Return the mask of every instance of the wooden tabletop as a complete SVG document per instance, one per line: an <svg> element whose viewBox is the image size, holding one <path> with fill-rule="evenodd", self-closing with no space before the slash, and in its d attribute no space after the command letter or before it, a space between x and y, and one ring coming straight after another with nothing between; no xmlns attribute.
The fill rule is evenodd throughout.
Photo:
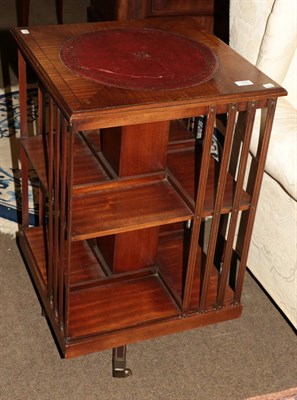
<svg viewBox="0 0 297 400"><path fill-rule="evenodd" d="M214 36L199 29L195 20L190 17L184 18L158 18L133 21L41 26L11 29L13 34L23 55L35 70L70 123L78 125L80 129L103 127L173 119L195 115L200 107L216 106L220 112L220 106L232 102L244 102L254 100L264 100L268 98L286 95L286 91ZM69 69L61 59L61 47L68 41L79 35L106 30L123 28L134 29L155 29L173 33L198 42L210 49L218 60L218 69L210 80L193 86L174 89L132 89L113 87L87 79L76 72ZM179 61L179 54L176 54L176 60Z"/></svg>

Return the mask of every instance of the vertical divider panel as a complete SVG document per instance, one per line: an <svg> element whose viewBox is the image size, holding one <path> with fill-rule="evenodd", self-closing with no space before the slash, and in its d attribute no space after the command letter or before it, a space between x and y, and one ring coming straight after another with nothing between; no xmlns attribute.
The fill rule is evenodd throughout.
<svg viewBox="0 0 297 400"><path fill-rule="evenodd" d="M248 103L248 107L246 112L246 119L245 130L240 158L239 160L238 173L236 184L235 193L232 208L230 223L227 234L227 241L225 245L225 252L223 260L222 269L217 301L218 307L222 307L224 304L227 283L229 276L233 250L233 245L236 231L240 202L244 184L244 178L247 162L254 121L256 109L256 103L252 101Z"/></svg>
<svg viewBox="0 0 297 400"><path fill-rule="evenodd" d="M237 104L230 104L228 110L228 118L223 150L218 181L213 217L209 239L205 268L201 292L200 305L200 310L204 311L206 307L207 297L209 289L209 285L211 277L211 273L213 266L219 228L222 210L223 198L224 198L230 155L237 110Z"/></svg>
<svg viewBox="0 0 297 400"><path fill-rule="evenodd" d="M194 217L192 230L190 244L190 248L185 282L183 300L182 308L183 316L187 314L189 309L191 298L193 283L195 269L196 259L201 222L204 200L207 182L210 158L212 154L210 154L216 115L216 108L213 106L209 108L207 116L205 129L203 143L203 151L199 174L198 187L197 191Z"/></svg>
<svg viewBox="0 0 297 400"><path fill-rule="evenodd" d="M257 203L258 203L261 186L268 149L269 143L275 111L277 100L271 98L268 102L267 112L264 124L263 134L259 136L259 140L257 154L258 162L255 179L253 186L251 204L250 208L245 218L241 221L241 225L239 229L239 233L241 230L243 225L245 228L245 233L243 236L243 246L242 248L238 274L236 283L234 301L236 303L240 302L246 266L252 232L256 211ZM240 232L238 237L241 236Z"/></svg>
<svg viewBox="0 0 297 400"><path fill-rule="evenodd" d="M26 62L21 52L18 50L18 59L19 81L20 120L21 138L24 138L28 136L27 106L27 91L26 68ZM22 224L24 228L29 227L28 192L28 159L25 150L21 145L21 160L22 170L21 174L22 184Z"/></svg>

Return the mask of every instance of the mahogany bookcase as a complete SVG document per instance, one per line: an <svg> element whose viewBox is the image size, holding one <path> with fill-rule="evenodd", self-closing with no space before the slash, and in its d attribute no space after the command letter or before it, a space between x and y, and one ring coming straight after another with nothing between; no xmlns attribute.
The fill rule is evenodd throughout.
<svg viewBox="0 0 297 400"><path fill-rule="evenodd" d="M277 98L286 95L286 91L211 34L199 30L194 19L157 18L134 21L21 28L11 30L19 47L19 78L21 117L22 209L23 222L19 235L19 243L43 309L63 356L69 358L106 349L113 349L113 376L127 376L131 372L126 367L126 345L135 342L236 318L242 314L241 296L249 247ZM112 81L101 82L94 76L87 78L88 71L79 69L78 60L71 52L80 38L116 31L137 33L147 29L191 45L196 44L213 56L203 65L192 65L193 76L212 67L212 72L200 82L191 81L191 70L185 77L181 54L175 52L175 62L168 66L168 87L149 85L145 87ZM38 84L38 133L27 132L27 66L36 73ZM32 164L39 178L39 226L29 226L28 209L28 167ZM254 134L259 141L252 180L247 166L250 141ZM221 125L221 150L218 157L213 157L211 149L215 127ZM133 53L142 62L147 59L154 64L149 51L141 49ZM262 114L261 134L253 127L257 110ZM200 136L196 135L196 129L189 129L188 121L200 122ZM124 40L115 62L123 63ZM100 59L94 53L89 62L96 62ZM160 47L166 50L166 42L161 41ZM181 84L176 77L182 75Z"/></svg>

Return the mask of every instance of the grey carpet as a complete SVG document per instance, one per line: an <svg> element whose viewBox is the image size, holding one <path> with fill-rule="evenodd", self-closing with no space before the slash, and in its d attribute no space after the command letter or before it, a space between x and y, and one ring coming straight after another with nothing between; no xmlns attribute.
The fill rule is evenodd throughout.
<svg viewBox="0 0 297 400"><path fill-rule="evenodd" d="M247 274L243 296L244 312L240 319L231 321L128 346L128 365L134 374L126 380L111 378L111 351L106 351L69 360L61 359L45 319L41 315L41 310L25 267L14 240L6 235L0 235L1 249L1 341L0 368L2 399L9 400L69 400L114 400L215 400L241 400L254 395L282 390L296 385L297 338L293 330L251 277Z"/></svg>

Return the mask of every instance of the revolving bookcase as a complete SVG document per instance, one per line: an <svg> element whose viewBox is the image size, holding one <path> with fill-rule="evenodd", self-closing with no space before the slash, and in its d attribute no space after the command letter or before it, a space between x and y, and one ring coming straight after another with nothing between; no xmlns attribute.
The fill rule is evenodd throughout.
<svg viewBox="0 0 297 400"><path fill-rule="evenodd" d="M19 48L19 76L21 111L21 139L23 226L19 234L19 243L41 303L62 354L67 358L107 349L113 349L113 376L127 376L130 372L126 367L126 345L131 343L240 317L242 311L241 296L249 247L277 98L287 92L212 35L199 30L192 18L139 20L139 21L16 28L12 31ZM26 95L27 87L27 66L36 73L38 84L38 120L37 133L28 132ZM28 226L28 168L31 163L39 178L39 222L37 226ZM254 134L259 143L256 164L248 168L249 145ZM218 126L221 132L220 151L213 155L214 132ZM262 113L261 136L259 130L257 110Z"/></svg>

